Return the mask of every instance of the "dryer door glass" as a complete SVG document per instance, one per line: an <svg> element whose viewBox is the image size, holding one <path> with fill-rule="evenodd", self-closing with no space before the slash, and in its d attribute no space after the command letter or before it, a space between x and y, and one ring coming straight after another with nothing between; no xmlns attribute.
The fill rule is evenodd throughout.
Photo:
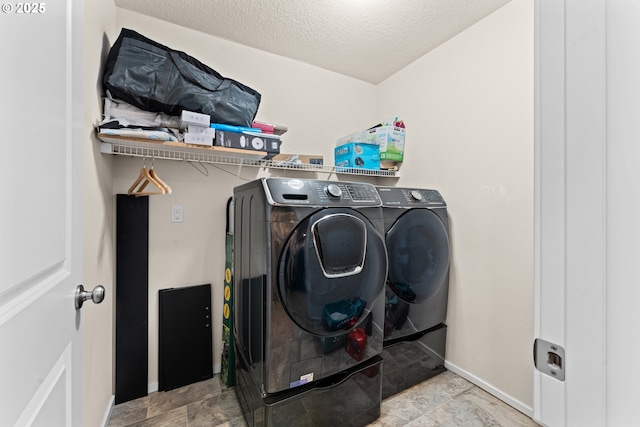
<svg viewBox="0 0 640 427"><path fill-rule="evenodd" d="M291 234L284 246L279 263L278 288L280 297L286 312L296 324L306 331L321 336L338 336L359 325L367 316L374 302L384 289L387 267L387 261L384 239L367 218L355 210L346 208L332 208L318 211L301 221Z"/></svg>
<svg viewBox="0 0 640 427"><path fill-rule="evenodd" d="M419 303L425 301L443 285L449 268L449 240L447 231L443 223L437 215L428 209L412 209L403 214L392 226L387 233L386 240L389 257L389 286L399 298L410 303Z"/></svg>
<svg viewBox="0 0 640 427"><path fill-rule="evenodd" d="M340 277L358 274L363 268L365 259L367 232L365 223L361 219L349 214L333 214L321 218L311 225L315 250L324 275L328 278Z"/></svg>

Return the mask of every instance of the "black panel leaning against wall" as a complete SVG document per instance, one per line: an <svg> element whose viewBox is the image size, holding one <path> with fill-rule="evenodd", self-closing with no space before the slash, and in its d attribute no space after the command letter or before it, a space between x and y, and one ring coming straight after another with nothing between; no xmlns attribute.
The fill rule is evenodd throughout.
<svg viewBox="0 0 640 427"><path fill-rule="evenodd" d="M115 309L116 313L115 338L115 403L117 404L148 395L148 276L149 198L123 194L118 194L116 204L116 292Z"/></svg>

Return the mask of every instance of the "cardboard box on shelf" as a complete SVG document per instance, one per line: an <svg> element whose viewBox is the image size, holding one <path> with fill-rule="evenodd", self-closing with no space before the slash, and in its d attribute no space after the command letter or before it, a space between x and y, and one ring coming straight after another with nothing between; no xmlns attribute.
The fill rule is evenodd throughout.
<svg viewBox="0 0 640 427"><path fill-rule="evenodd" d="M279 135L286 133L288 129L286 126L282 125L268 123L257 121L252 121L252 127L261 129L263 133Z"/></svg>
<svg viewBox="0 0 640 427"><path fill-rule="evenodd" d="M187 128L187 133L194 134L203 134L213 139L215 135L215 131L213 128L189 124Z"/></svg>
<svg viewBox="0 0 640 427"><path fill-rule="evenodd" d="M343 145L350 142L358 142L362 143L375 144L379 146L379 150L380 160L387 161L384 163L394 162L396 165L403 161L405 140L405 128L393 126L379 126L363 131L353 133L338 139L338 145Z"/></svg>
<svg viewBox="0 0 640 427"><path fill-rule="evenodd" d="M380 159L388 161L401 162L403 161L405 138L405 128L390 126L382 126L367 130L369 135L373 137L374 143L379 146Z"/></svg>
<svg viewBox="0 0 640 427"><path fill-rule="evenodd" d="M295 154L286 154L282 153L273 157L273 162L281 162L285 164L289 163L292 164L298 163L318 166L322 166L324 163L322 155Z"/></svg>
<svg viewBox="0 0 640 427"><path fill-rule="evenodd" d="M381 160L380 163L380 168L381 170L394 171L399 171L400 165L403 163L399 162L389 161L385 160Z"/></svg>
<svg viewBox="0 0 640 427"><path fill-rule="evenodd" d="M183 110L181 116L181 127L184 128L188 127L189 124L196 125L206 127L210 126L210 115L195 112L186 110Z"/></svg>
<svg viewBox="0 0 640 427"><path fill-rule="evenodd" d="M209 146L213 146L213 136L203 133L185 133L184 136L183 142L187 144L204 145Z"/></svg>
<svg viewBox="0 0 640 427"><path fill-rule="evenodd" d="M379 147L375 144L352 142L335 147L334 152L335 159L334 163L336 167L370 169L379 170L380 166Z"/></svg>
<svg viewBox="0 0 640 427"><path fill-rule="evenodd" d="M272 157L280 152L281 139L278 135L273 135L249 132L235 132L216 130L214 144L218 146L256 151L267 151L267 159Z"/></svg>

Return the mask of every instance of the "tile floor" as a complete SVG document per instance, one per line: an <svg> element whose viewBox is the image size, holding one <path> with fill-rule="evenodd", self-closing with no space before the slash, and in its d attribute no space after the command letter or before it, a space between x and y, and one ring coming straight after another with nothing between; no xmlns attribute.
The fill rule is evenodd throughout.
<svg viewBox="0 0 640 427"><path fill-rule="evenodd" d="M470 426L515 427L538 426L533 420L462 378L447 371L426 381L388 398L382 402L380 419L370 425L379 427L422 426L432 427L457 426ZM246 426L245 422L233 389L222 385L217 374L211 379L166 392L156 392L142 398L114 406L108 427L179 427Z"/></svg>

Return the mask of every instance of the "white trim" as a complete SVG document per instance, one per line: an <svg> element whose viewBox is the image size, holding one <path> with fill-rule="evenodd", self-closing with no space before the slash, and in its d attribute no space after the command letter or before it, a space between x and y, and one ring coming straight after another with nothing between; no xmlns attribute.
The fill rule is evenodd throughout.
<svg viewBox="0 0 640 427"><path fill-rule="evenodd" d="M541 32L540 24L541 10L540 0L535 0L534 5L534 339L541 336L541 304L542 298L540 274L542 270L541 263L541 198L540 189L541 151L539 134L540 130L540 84ZM533 420L541 420L542 416L541 411L542 393L540 372L534 371L533 378Z"/></svg>
<svg viewBox="0 0 640 427"><path fill-rule="evenodd" d="M607 417L607 367L606 363L607 323L607 88L607 0L536 0L535 139L535 228L536 261L534 338L541 338L565 348L566 381L559 382L536 371L534 375L535 420L551 426L605 425Z"/></svg>
<svg viewBox="0 0 640 427"><path fill-rule="evenodd" d="M115 403L115 395L111 395L111 398L109 399L103 419L102 423L100 425L103 427L107 427L111 418L111 416Z"/></svg>
<svg viewBox="0 0 640 427"><path fill-rule="evenodd" d="M534 338L541 338L561 346L571 355L571 349L567 349L565 324L566 302L566 156L566 51L566 20L565 0L535 0L534 7L534 211ZM545 376L537 370L533 370L533 419L545 425L560 426L565 425L566 383Z"/></svg>
<svg viewBox="0 0 640 427"><path fill-rule="evenodd" d="M159 383L157 382L153 382L155 383L148 383L148 393L150 393L157 392L159 388ZM214 376L220 373L221 371L221 364L219 363L215 363L217 364L213 364L213 372Z"/></svg>
<svg viewBox="0 0 640 427"><path fill-rule="evenodd" d="M149 383L148 386L148 392L149 394L155 392L157 392L159 388L159 383L157 382L153 382L155 383Z"/></svg>
<svg viewBox="0 0 640 427"><path fill-rule="evenodd" d="M459 367L445 360L445 366L447 369L486 391L520 412L531 418L533 417L533 408L525 404L513 397L503 392L482 379Z"/></svg>

